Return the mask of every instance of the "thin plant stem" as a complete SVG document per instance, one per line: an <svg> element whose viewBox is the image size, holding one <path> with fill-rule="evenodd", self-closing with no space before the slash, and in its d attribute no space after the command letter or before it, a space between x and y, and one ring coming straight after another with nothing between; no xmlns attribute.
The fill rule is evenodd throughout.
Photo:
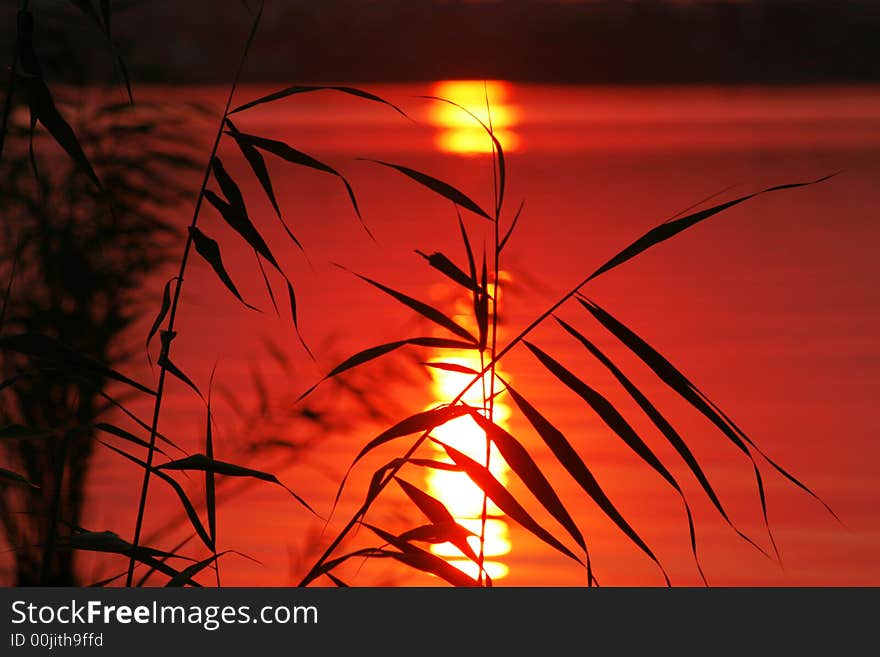
<svg viewBox="0 0 880 657"><path fill-rule="evenodd" d="M212 165L218 149L232 102L244 65L262 15L263 2L255 17L233 80L205 170L203 180L196 201L190 228L196 228L200 210L212 169ZM132 543L136 550L139 545L145 511L162 403L167 372L167 367L161 363L149 441L149 447L142 485L134 536ZM173 334L185 272L192 245L192 231L189 230L181 260L171 305L167 327L168 336ZM126 586L131 587L136 562L132 554L126 579ZM163 342L163 349L170 351L171 339ZM167 362L167 358L162 358L162 363Z"/></svg>

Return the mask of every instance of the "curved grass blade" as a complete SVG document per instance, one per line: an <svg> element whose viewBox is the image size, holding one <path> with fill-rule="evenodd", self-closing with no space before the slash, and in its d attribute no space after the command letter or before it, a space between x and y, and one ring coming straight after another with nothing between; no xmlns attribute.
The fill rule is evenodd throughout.
<svg viewBox="0 0 880 657"><path fill-rule="evenodd" d="M570 325L557 317L553 317L559 324L582 344L593 356L603 364L622 386L684 460L710 500L724 520L740 536L763 553L763 550L733 524L727 513L696 458L680 435L664 416L606 355L584 336Z"/></svg>
<svg viewBox="0 0 880 657"><path fill-rule="evenodd" d="M453 186L429 175L407 167L369 158L360 158L398 171L439 195L468 210L490 221L495 221L479 205Z"/></svg>
<svg viewBox="0 0 880 657"><path fill-rule="evenodd" d="M421 256L433 267L461 286L473 292L482 293L482 289L475 279L469 276L445 255L439 252L435 252L430 255L416 249L416 253Z"/></svg>
<svg viewBox="0 0 880 657"><path fill-rule="evenodd" d="M433 438L434 442L444 449L448 455L504 513L544 542L581 565L585 567L585 563L549 532L537 523L520 504L492 474L487 468L454 448Z"/></svg>
<svg viewBox="0 0 880 657"><path fill-rule="evenodd" d="M508 383L504 385L518 407L563 467L599 507L621 530L624 534L660 568L668 585L669 579L662 565L649 547L617 509L602 489L595 477L566 437Z"/></svg>
<svg viewBox="0 0 880 657"><path fill-rule="evenodd" d="M692 545L696 559L696 536L689 504L678 482L615 407L601 394L578 378L562 365L533 344L524 340L526 346L553 375L585 401L611 430L631 449L669 484L681 497L687 514ZM702 570L697 559L698 568L702 574Z"/></svg>
<svg viewBox="0 0 880 657"><path fill-rule="evenodd" d="M691 214L677 219L672 220L653 228L608 261L591 274L585 283L640 254L644 251L674 236L700 222L734 206L758 196L772 192L814 185L832 178L835 174L831 174L811 181L774 186Z"/></svg>
<svg viewBox="0 0 880 657"><path fill-rule="evenodd" d="M194 530L205 545L209 549L213 552L215 548L215 542L205 529L198 514L186 493L177 481L166 473L159 471L157 467L152 467L151 472L167 483L175 492L180 500ZM113 446L108 443L99 440L99 442L109 449L144 469L148 468L146 462L139 459L128 453Z"/></svg>
<svg viewBox="0 0 880 657"><path fill-rule="evenodd" d="M422 364L428 367L456 373L466 374L474 376L480 376L479 372L473 368L455 363L439 362L423 362Z"/></svg>
<svg viewBox="0 0 880 657"><path fill-rule="evenodd" d="M267 275L262 263L262 258L258 252L254 251L259 270L274 310L275 310L276 316L280 317L280 313L273 289Z"/></svg>
<svg viewBox="0 0 880 657"><path fill-rule="evenodd" d="M125 376L113 369L99 362L84 356L55 339L44 335L33 333L23 333L14 335L0 337L0 351L10 351L24 355L47 360L64 369L77 371L78 373L87 372L125 384L149 395L155 395L155 391Z"/></svg>
<svg viewBox="0 0 880 657"><path fill-rule="evenodd" d="M20 474L0 467L0 485L8 482L25 485L38 490L40 486L28 480L27 478Z"/></svg>
<svg viewBox="0 0 880 657"><path fill-rule="evenodd" d="M296 401L300 401L309 395L323 382L346 371L380 357L397 349L407 345L437 348L464 349L473 349L475 344L450 339L429 337L421 337L401 340L366 349L350 357L335 367L319 381L303 393Z"/></svg>
<svg viewBox="0 0 880 657"><path fill-rule="evenodd" d="M250 219L246 207L243 197L238 186L225 169L220 158L215 156L212 161L212 169L215 177L226 199L224 203L213 191L205 190L205 196L220 213L229 225L278 271L283 273L279 265L265 241Z"/></svg>
<svg viewBox="0 0 880 657"><path fill-rule="evenodd" d="M297 303L294 288L288 279L287 281L287 287L292 319L296 334L302 346L312 361L315 361L315 357L304 339L300 330L298 319Z"/></svg>
<svg viewBox="0 0 880 657"><path fill-rule="evenodd" d="M281 90L261 97L237 107L230 112L230 115L265 103L273 102L293 95L310 92L325 90L331 90L351 95L368 100L386 105L393 109L406 118L410 118L405 112L395 105L374 94L355 88L347 86L318 86L298 85L285 88Z"/></svg>
<svg viewBox="0 0 880 657"><path fill-rule="evenodd" d="M260 471L213 459L203 454L196 454L185 458L168 462L156 467L155 471L168 470L196 471L211 472L225 476L253 478L277 485L283 488L301 504L315 515L317 514L308 503L291 489L285 485L273 474Z"/></svg>
<svg viewBox="0 0 880 657"><path fill-rule="evenodd" d="M483 352L487 347L489 324L489 314L488 293L475 294L475 320L478 326L478 349ZM484 247L480 284L484 291L488 291L487 264L486 255Z"/></svg>
<svg viewBox="0 0 880 657"><path fill-rule="evenodd" d="M212 564L219 559L219 557L227 553L229 551L224 551L189 566L173 577L166 583L165 587L182 587L193 577Z"/></svg>
<svg viewBox="0 0 880 657"><path fill-rule="evenodd" d="M112 435L142 447L146 449L150 449L150 443L119 427L109 423L101 422L93 425L94 428L105 433ZM154 449L168 458L171 457L160 447L155 445Z"/></svg>
<svg viewBox="0 0 880 657"><path fill-rule="evenodd" d="M838 517L818 495L770 458L746 435L737 427L709 400L707 396L667 359L631 330L591 300L584 298L578 298L579 303L601 324L636 355L665 383L716 426L735 446L747 456L755 467L758 486L763 487L761 476L749 447L754 448L780 474L820 503L833 517L839 521ZM763 511L769 534L769 526L766 522L766 507Z"/></svg>
<svg viewBox="0 0 880 657"><path fill-rule="evenodd" d="M371 451L395 439L416 433L422 433L433 429L468 413L468 407L460 405L453 406L442 406L426 411L413 414L384 431L362 448L352 462L341 481L336 494L331 512L331 516L335 510L348 478L356 464Z"/></svg>
<svg viewBox="0 0 880 657"><path fill-rule="evenodd" d="M215 472L205 469L205 494L206 508L208 523L208 531L213 545L216 545L217 534L216 521L216 499ZM206 424L205 454L207 458L213 460L214 456L213 431L212 426L213 421L212 412L212 396L214 371L212 371L209 387L207 403ZM214 558L218 557L215 553Z"/></svg>
<svg viewBox="0 0 880 657"><path fill-rule="evenodd" d="M471 410L470 415L496 446L507 464L523 482L532 494L569 534L572 538L585 552L588 571L588 576L592 581L592 571L588 549L582 534L552 486L528 452L514 436L475 410Z"/></svg>
<svg viewBox="0 0 880 657"><path fill-rule="evenodd" d="M363 524L387 543L398 549L399 553L388 551L389 556L409 566L438 577L457 587L476 587L480 585L477 581L443 559L388 532L368 523Z"/></svg>
<svg viewBox="0 0 880 657"><path fill-rule="evenodd" d="M433 524L403 534L399 537L404 541L417 540L440 543L447 541L451 543L475 563L479 563L479 559L467 539L474 534L458 524L454 518L443 503L405 480L395 476L395 480L407 496Z"/></svg>
<svg viewBox="0 0 880 657"><path fill-rule="evenodd" d="M500 253L502 251L512 235L521 215L524 206L525 200L522 200L517 210L509 228L500 243L498 249Z"/></svg>
<svg viewBox="0 0 880 657"><path fill-rule="evenodd" d="M226 124L230 128L229 132L236 142L263 189L286 233L299 249L303 251L303 246L295 236L283 217L276 199L270 176L264 159L259 150L245 140L238 137L240 133L236 126L227 117Z"/></svg>
<svg viewBox="0 0 880 657"><path fill-rule="evenodd" d="M291 163L310 168L333 175L339 178L345 187L354 210L362 226L369 236L374 239L372 233L366 225L361 214L353 189L345 176L333 168L307 154L297 150L283 142L264 138L249 134L238 132L236 138L244 141L259 149L269 152ZM227 134L233 135L227 130Z"/></svg>
<svg viewBox="0 0 880 657"><path fill-rule="evenodd" d="M348 271L364 281L372 285L431 321L458 336L470 341L472 346L478 341L469 331L440 311L425 303L397 291L373 280L338 265L343 270Z"/></svg>
<svg viewBox="0 0 880 657"><path fill-rule="evenodd" d="M203 233L196 227L190 226L189 229L196 250L212 267L220 280L235 297L244 305L250 309L258 311L258 309L244 301L244 300L224 267L218 243L214 240Z"/></svg>
<svg viewBox="0 0 880 657"><path fill-rule="evenodd" d="M128 556L171 577L177 576L180 572L156 557L177 558L187 558L180 555L165 552L143 546L136 547L124 540L114 533L109 531L99 532L90 532L84 531L65 538L62 545L71 549L117 554ZM194 586L200 586L196 583L191 581L189 583Z"/></svg>
<svg viewBox="0 0 880 657"><path fill-rule="evenodd" d="M157 364L184 383L197 393L203 400L204 398L199 389L191 379L171 361L169 355L171 342L177 334L166 330L160 331L160 339L162 343L162 349Z"/></svg>
<svg viewBox="0 0 880 657"><path fill-rule="evenodd" d="M325 573L330 580L339 588L348 588L349 585L339 578L331 573L327 572L329 573Z"/></svg>
<svg viewBox="0 0 880 657"><path fill-rule="evenodd" d="M497 204L495 209L496 215L500 214L505 192L506 182L506 166L503 148L501 143L497 138L491 124L491 117L488 125L475 114L460 104L452 100L436 96L427 95L421 97L427 99L434 100L452 105L467 114L476 122L481 126L490 138L497 155L498 167L498 195ZM487 113L489 110L488 95L486 99Z"/></svg>
<svg viewBox="0 0 880 657"><path fill-rule="evenodd" d="M178 278L174 277L167 281L164 287L162 301L160 310L151 327L146 340L146 348L149 349L149 346L152 339L158 331L167 314L170 309L171 303L170 287L172 282Z"/></svg>
<svg viewBox="0 0 880 657"><path fill-rule="evenodd" d="M23 70L18 77L21 84L26 92L32 118L38 120L74 162L92 181L99 190L103 190L102 184L80 144L74 131L57 109L51 93L42 76L36 53L33 47L33 15L28 10L19 10L18 15L18 34L17 43L19 50L19 62Z"/></svg>

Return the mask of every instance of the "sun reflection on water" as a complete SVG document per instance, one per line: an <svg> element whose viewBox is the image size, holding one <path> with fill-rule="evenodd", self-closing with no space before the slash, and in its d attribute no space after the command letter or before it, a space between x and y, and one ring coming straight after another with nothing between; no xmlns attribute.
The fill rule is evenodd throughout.
<svg viewBox="0 0 880 657"><path fill-rule="evenodd" d="M488 126L490 122L490 113L487 109L487 97L491 113L491 124L496 136L507 152L519 151L522 145L521 139L515 129L520 122L520 109L510 101L511 85L503 81L444 81L434 84L431 90L432 95L452 101L467 109ZM492 143L485 131L473 119L460 109L446 103L437 102L431 106L429 117L431 123L440 129L435 138L435 145L443 152L465 154L488 153L492 151Z"/></svg>
<svg viewBox="0 0 880 657"><path fill-rule="evenodd" d="M443 501L457 522L477 535L469 539L475 553L479 554L479 537L482 521L483 493L465 473L441 470L430 470L427 479L428 493ZM485 570L494 581L508 575L508 565L496 559L511 552L508 526L501 511L490 500L487 506L487 519L484 544ZM484 464L486 456L486 434L470 416L463 416L435 429L432 433L437 439L457 449L477 461ZM436 369L432 373L432 390L438 402L448 402L473 380L473 375ZM479 567L450 542L432 546L431 551L476 579ZM438 360L481 370L480 358L472 352L436 353ZM504 485L507 481L509 469L493 444L490 454L490 471ZM483 406L483 387L478 383L469 389L462 399L467 404L477 407ZM496 400L493 412L494 421L504 428L511 413L510 407ZM447 461L445 453L437 446L436 458ZM488 373L484 381L487 391L490 383Z"/></svg>

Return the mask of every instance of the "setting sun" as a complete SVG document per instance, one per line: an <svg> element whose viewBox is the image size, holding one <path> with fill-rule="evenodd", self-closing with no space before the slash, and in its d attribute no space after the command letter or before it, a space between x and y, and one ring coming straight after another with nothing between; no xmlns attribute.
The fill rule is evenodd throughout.
<svg viewBox="0 0 880 657"><path fill-rule="evenodd" d="M501 81L443 81L433 85L431 95L450 100L466 109L492 128L506 152L521 150L521 138L514 129L520 122L520 109L510 101L511 90L509 83ZM432 106L429 116L431 124L441 129L435 137L435 144L441 151L462 154L491 153L492 142L483 129L465 112L451 104L438 102Z"/></svg>

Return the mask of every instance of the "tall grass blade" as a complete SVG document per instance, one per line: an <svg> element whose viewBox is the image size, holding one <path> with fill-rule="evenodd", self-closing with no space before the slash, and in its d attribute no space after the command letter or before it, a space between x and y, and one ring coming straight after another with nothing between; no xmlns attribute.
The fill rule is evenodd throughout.
<svg viewBox="0 0 880 657"><path fill-rule="evenodd" d="M237 184L226 171L219 157L214 156L212 163L213 174L226 198L226 204L210 190L205 190L205 197L220 213L229 225L253 248L280 272L282 271L265 241L249 218L244 199Z"/></svg>
<svg viewBox="0 0 880 657"><path fill-rule="evenodd" d="M259 105L271 102L299 94L324 90L330 90L351 95L368 100L386 105L393 109L406 118L409 118L405 112L395 105L374 94L355 88L347 86L314 86L298 85L285 88L281 90L261 97L237 107L229 113L234 114Z"/></svg>
<svg viewBox="0 0 880 657"><path fill-rule="evenodd" d="M466 556L476 563L480 561L468 542L468 536L473 534L457 523L454 518L443 503L417 487L395 476L395 480L407 496L433 524L427 527L435 528L434 534L414 530L404 535L400 535L402 540L420 540L432 542L443 542L448 541L454 545Z"/></svg>
<svg viewBox="0 0 880 657"><path fill-rule="evenodd" d="M92 181L98 189L103 190L102 184L80 144L74 131L57 109L51 93L42 76L36 53L33 47L33 30L34 26L33 15L28 10L20 10L18 14L18 35L19 61L23 70L19 77L19 82L26 91L32 117L38 120L74 162Z"/></svg>
<svg viewBox="0 0 880 657"><path fill-rule="evenodd" d="M434 442L444 449L453 462L460 467L471 479L505 514L544 542L581 565L585 567L585 563L549 532L536 522L520 503L516 499L494 476L486 467L450 446L432 438Z"/></svg>
<svg viewBox="0 0 880 657"><path fill-rule="evenodd" d="M507 383L505 387L517 406L563 467L597 505L639 549L643 551L660 569L668 583L668 578L663 567L653 552L623 516L603 490L593 474L566 437L529 402Z"/></svg>
<svg viewBox="0 0 880 657"><path fill-rule="evenodd" d="M526 346L553 375L585 401L611 430L646 463L660 475L681 496L688 518L692 547L696 558L696 539L690 507L678 482L610 401L532 343L524 341Z"/></svg>
<svg viewBox="0 0 880 657"><path fill-rule="evenodd" d="M644 251L670 238L704 220L734 206L761 195L777 191L813 185L827 180L837 174L831 174L812 181L774 186L688 215L657 226L646 233L591 274L587 282L640 254Z"/></svg>
<svg viewBox="0 0 880 657"><path fill-rule="evenodd" d="M263 189L286 233L299 249L303 251L303 246L296 237L283 217L276 199L270 176L264 159L259 150L245 140L238 137L240 133L236 126L227 117L226 124L229 128L229 132L236 142Z"/></svg>
<svg viewBox="0 0 880 657"><path fill-rule="evenodd" d="M443 406L413 414L384 431L362 448L350 465L338 488L333 505L333 510L335 510L348 478L356 464L364 457L375 449L391 441L411 434L429 431L454 419L467 414L469 410L466 406L456 405L454 406Z"/></svg>
<svg viewBox="0 0 880 657"><path fill-rule="evenodd" d="M149 450L150 446L148 442L125 430L113 424L100 422L93 425L95 429L114 436L126 441ZM155 450L170 459L170 457L161 447L155 446Z"/></svg>
<svg viewBox="0 0 880 657"><path fill-rule="evenodd" d="M160 328L171 306L171 282L177 279L175 277L168 280L164 286L161 306L159 312L150 329L146 341L146 347L149 349L150 342Z"/></svg>
<svg viewBox="0 0 880 657"><path fill-rule="evenodd" d="M602 363L622 386L684 460L693 474L716 509L729 526L748 542L760 550L758 546L735 526L732 522L696 458L680 435L664 416L647 398L603 352L573 327L559 318L555 318L564 329L575 338L598 360Z"/></svg>
<svg viewBox="0 0 880 657"><path fill-rule="evenodd" d="M2 488L2 484L9 482L25 485L38 490L40 486L28 480L27 478L20 474L0 467L0 488Z"/></svg>
<svg viewBox="0 0 880 657"><path fill-rule="evenodd" d="M728 417L694 384L675 366L634 332L592 301L585 298L578 298L579 302L593 317L643 361L658 377L716 426L725 436L749 458L757 471L757 466L748 446L752 446L780 474L820 503L832 516L839 520L836 515L818 495L761 451L751 439L730 421ZM760 476L758 472L758 481L760 486Z"/></svg>
<svg viewBox="0 0 880 657"><path fill-rule="evenodd" d="M417 346L435 348L462 349L474 349L474 343L442 338L426 337L417 337L388 343L363 350L350 357L335 367L319 381L299 396L297 401L301 401L317 388L323 382L356 367L364 364L405 346Z"/></svg>
<svg viewBox="0 0 880 657"><path fill-rule="evenodd" d="M297 337L302 346L310 358L315 362L315 357L303 337L299 327L297 303L294 288L288 279L287 282L287 287L292 320Z"/></svg>
<svg viewBox="0 0 880 657"><path fill-rule="evenodd" d="M345 176L335 169L305 153L297 150L283 142L243 133L237 131L235 139L244 141L255 147L270 153L284 160L294 164L314 169L338 177L345 187L354 210L362 226L371 238L373 237L371 232L364 222L353 189ZM232 136L231 132L226 132Z"/></svg>
<svg viewBox="0 0 880 657"><path fill-rule="evenodd" d="M173 477L153 466L149 468L153 474L157 476L171 487L177 495L181 503L193 529L208 549L215 551L215 543L211 535L206 531L196 510L186 493L180 485ZM138 458L103 441L99 441L107 448L144 469L148 468L147 463Z"/></svg>
<svg viewBox="0 0 880 657"><path fill-rule="evenodd" d="M439 252L435 252L429 255L419 250L414 251L426 260L430 266L436 269L453 281L470 291L480 293L482 289L474 277L469 276L445 255Z"/></svg>
<svg viewBox="0 0 880 657"><path fill-rule="evenodd" d="M395 290L371 279L354 272L349 272L387 294L402 304L408 307L424 317L454 334L471 342L471 346L477 343L477 339L466 329L437 309L423 302ZM350 271L343 267L344 271Z"/></svg>
<svg viewBox="0 0 880 657"><path fill-rule="evenodd" d="M512 435L479 412L472 409L470 415L497 447L504 460L523 482L532 494L569 534L576 543L584 550L589 565L589 552L582 534L549 481L523 445Z"/></svg>
<svg viewBox="0 0 880 657"><path fill-rule="evenodd" d="M244 301L244 300L224 267L218 243L203 233L197 228L192 226L189 229L196 250L212 267L220 280L235 297L244 305L250 309L254 310L258 309Z"/></svg>
<svg viewBox="0 0 880 657"><path fill-rule="evenodd" d="M499 244L498 251L501 253L512 235L517 225L525 204L525 200L522 200L516 212L509 228Z"/></svg>
<svg viewBox="0 0 880 657"><path fill-rule="evenodd" d="M457 587L474 587L479 586L477 581L445 560L371 524L364 523L365 526L387 543L398 549L399 553L388 551L389 556L411 567L438 577Z"/></svg>
<svg viewBox="0 0 880 657"><path fill-rule="evenodd" d="M280 313L273 289L269 280L262 262L262 258L258 252L254 250L254 252L260 273L268 294L273 308L277 316L280 317Z"/></svg>
<svg viewBox="0 0 880 657"><path fill-rule="evenodd" d="M290 488L285 485L273 474L213 459L203 454L196 454L185 458L168 462L156 467L156 471L167 470L198 471L211 472L225 476L253 478L277 485L283 488L302 505L314 514L317 515L310 505Z"/></svg>
<svg viewBox="0 0 880 657"><path fill-rule="evenodd" d="M369 158L360 158L396 170L439 195L468 210L490 221L495 221L479 205L459 190L447 183L431 176L408 167Z"/></svg>
<svg viewBox="0 0 880 657"><path fill-rule="evenodd" d="M198 387L182 370L171 361L169 356L170 350L170 345L176 334L166 330L160 331L160 338L162 342L162 350L159 358L157 362L160 367L184 383L197 393L203 400L204 398Z"/></svg>

